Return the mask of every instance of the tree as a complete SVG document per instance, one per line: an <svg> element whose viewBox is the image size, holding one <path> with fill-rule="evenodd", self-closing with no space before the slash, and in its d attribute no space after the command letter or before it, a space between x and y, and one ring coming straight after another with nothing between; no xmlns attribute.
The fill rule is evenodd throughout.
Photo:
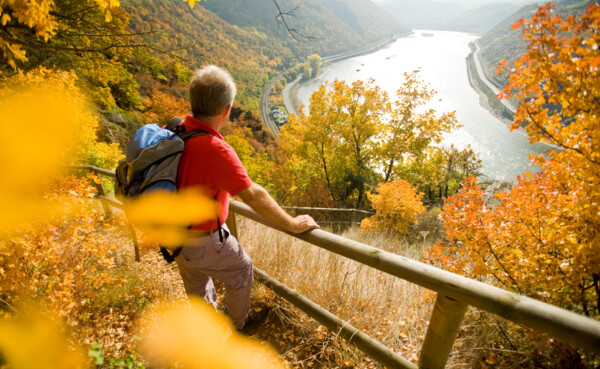
<svg viewBox="0 0 600 369"><path fill-rule="evenodd" d="M455 112L445 113L438 118L432 108L420 113L418 112L420 108L424 107L436 93L416 77L416 72L412 73L404 73L405 80L402 86L396 93L397 98L392 105L390 118L385 125L382 134L382 142L380 157L385 175L384 181L389 181L395 178L394 172L398 165L410 161L419 161L424 158L427 149L433 144L437 144L442 140L442 135L457 127Z"/></svg>
<svg viewBox="0 0 600 369"><path fill-rule="evenodd" d="M331 201L339 206L368 207L368 202L365 194L379 182L396 180L411 171L411 179L418 179L415 185L430 183L437 185L441 181L432 179L443 168L432 166L435 162L433 145L440 142L443 133L450 131L456 125L454 113L446 113L438 117L432 109L419 113L415 112L430 99L434 92L430 90L412 74L406 74L406 81L397 92L397 100L391 103L387 94L371 81L355 81L350 85L338 80L322 86L311 95L309 116L302 111L299 117L292 116L289 123L280 131L281 142L289 141L282 149L295 151L297 160L306 160L325 187L329 189Z"/></svg>
<svg viewBox="0 0 600 369"><path fill-rule="evenodd" d="M310 67L312 71L312 75L311 73L312 78L316 77L319 73L320 75L321 57L317 54L313 54L308 56L308 60Z"/></svg>
<svg viewBox="0 0 600 369"><path fill-rule="evenodd" d="M252 136L250 129L243 127L234 127L231 132L225 136L225 140L232 146L247 170L251 179L271 191L272 187L270 182L270 178L273 172L274 162L270 160L267 153L260 153L250 144L249 140Z"/></svg>
<svg viewBox="0 0 600 369"><path fill-rule="evenodd" d="M377 214L365 219L361 223L361 230L367 232L392 232L399 236L404 236L408 231L408 227L416 221L418 215L426 211L421 200L424 193L417 193L416 189L408 182L401 179L390 182L379 183L375 193L367 194Z"/></svg>
<svg viewBox="0 0 600 369"><path fill-rule="evenodd" d="M511 190L495 195L500 204L493 210L485 204L485 194L473 179L469 179L457 196L448 200L442 214L447 240L433 249L429 257L442 262L447 269L473 277L493 276L495 282L506 288L594 317L600 317L600 174L600 103L600 84L598 38L600 26L600 6L592 4L580 18L572 16L565 19L552 13L553 5L540 6L532 19L519 21L514 27L523 27L523 36L529 43L526 54L516 62L509 84L503 91L503 96L516 96L521 102L511 129L525 125L532 142L548 142L558 146L560 150L531 159L542 167L535 175L525 173Z"/></svg>
<svg viewBox="0 0 600 369"><path fill-rule="evenodd" d="M144 113L146 121L149 122L157 123L162 126L167 124L173 117L181 117L186 115L189 111L189 103L183 98L174 96L170 94L153 89L149 97L142 102L150 108Z"/></svg>
<svg viewBox="0 0 600 369"><path fill-rule="evenodd" d="M310 68L308 64L304 63L301 68L302 70L302 81L308 81L311 77L311 72Z"/></svg>
<svg viewBox="0 0 600 369"><path fill-rule="evenodd" d="M56 10L60 8L60 1L45 0L35 1L18 0L3 4L0 13L2 28L0 34L0 49L9 65L16 70L16 61L27 61L27 48L31 47L38 48L47 48L55 50L66 49L68 47L52 46L46 45L47 41L64 31L64 22L68 20L68 15ZM105 22L112 21L113 12L118 6L118 1L112 0L92 0L87 2L86 6L96 9L103 15ZM86 51L82 48L71 47L72 51Z"/></svg>
<svg viewBox="0 0 600 369"><path fill-rule="evenodd" d="M2 7L1 13L3 26L0 30L0 44L6 64L14 71L17 67L28 70L41 66L48 68L67 70L76 70L80 76L79 83L94 100L105 108L111 109L118 105L124 108L138 107L140 103L137 84L125 64L133 59L137 58L132 49L150 47L139 41L139 35L128 30L129 16L116 0L43 0L41 1L16 1ZM5 73L12 74L11 70L3 68Z"/></svg>
<svg viewBox="0 0 600 369"><path fill-rule="evenodd" d="M299 157L304 157L319 175L321 182L329 189L331 200L335 203L347 206L361 207L365 205L365 194L368 183L372 183L374 174L372 166L374 161L376 140L384 113L387 94L371 82L356 81L350 86L343 81L336 80L329 85L323 85L311 96L310 115L306 115L302 111L299 117L292 116L282 131L282 140L289 140L288 148L297 152Z"/></svg>

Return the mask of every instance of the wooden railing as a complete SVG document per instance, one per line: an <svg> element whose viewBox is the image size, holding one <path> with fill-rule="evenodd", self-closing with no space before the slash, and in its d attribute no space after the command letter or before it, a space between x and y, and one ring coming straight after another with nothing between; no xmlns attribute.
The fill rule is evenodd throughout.
<svg viewBox="0 0 600 369"><path fill-rule="evenodd" d="M334 208L310 207L302 207L282 206L283 209L290 211L294 214L290 215L298 215L299 213L311 215L320 225L345 226L359 225L364 218L374 215L374 212L358 209Z"/></svg>
<svg viewBox="0 0 600 369"><path fill-rule="evenodd" d="M333 331L388 368L443 368L449 356L467 308L473 306L502 317L513 322L547 334L554 338L596 354L600 354L600 321L583 316L540 301L454 274L428 265L317 229L300 234L289 233L271 224L243 203L231 199L229 225L233 234L238 237L235 216L240 215L325 249L410 282L437 292L437 296L419 359L417 364L408 361L392 350L308 299L292 290L255 267L255 276L258 281ZM92 167L80 167L103 175L114 176L111 172ZM110 205L121 207L120 203L101 194L105 206Z"/></svg>

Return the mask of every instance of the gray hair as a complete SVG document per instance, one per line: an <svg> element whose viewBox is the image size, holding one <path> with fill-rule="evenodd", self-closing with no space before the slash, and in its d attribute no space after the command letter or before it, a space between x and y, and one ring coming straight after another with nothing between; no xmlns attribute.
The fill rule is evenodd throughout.
<svg viewBox="0 0 600 369"><path fill-rule="evenodd" d="M189 86L189 97L192 113L194 117L208 117L217 115L223 112L228 105L232 105L236 94L236 89L234 81L230 73L224 69L213 65L209 65L196 70Z"/></svg>

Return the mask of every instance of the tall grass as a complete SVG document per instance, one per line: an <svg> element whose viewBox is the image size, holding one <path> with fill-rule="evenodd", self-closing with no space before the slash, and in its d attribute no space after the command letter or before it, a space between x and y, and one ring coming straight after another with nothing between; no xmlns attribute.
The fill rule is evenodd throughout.
<svg viewBox="0 0 600 369"><path fill-rule="evenodd" d="M421 347L433 305L433 293L420 287L287 235L244 218L238 217L238 229L240 241L252 257L256 266L348 322L397 351L410 360L416 361ZM343 231L342 236L413 259L419 260L427 244L409 244L385 234L363 235L357 227Z"/></svg>

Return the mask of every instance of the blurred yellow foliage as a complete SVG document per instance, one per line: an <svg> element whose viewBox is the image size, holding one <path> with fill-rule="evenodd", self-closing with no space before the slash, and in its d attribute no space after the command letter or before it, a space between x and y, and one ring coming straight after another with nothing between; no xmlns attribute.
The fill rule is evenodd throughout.
<svg viewBox="0 0 600 369"><path fill-rule="evenodd" d="M0 230L10 229L31 217L48 215L50 209L34 195L46 189L51 180L57 177L67 164L76 163L100 165L107 167L115 166L117 162L122 156L116 144L97 143L96 131L98 124L97 117L92 114L85 97L75 85L76 77L73 73L49 71L43 68L26 74L20 73L11 78L0 83L0 124L7 131L12 127L15 132L5 132L0 139L0 156L7 159L3 161L3 175L5 179L0 182L0 208L12 210L0 214Z"/></svg>
<svg viewBox="0 0 600 369"><path fill-rule="evenodd" d="M66 338L60 333L61 329L49 320L42 318L42 314L35 314L34 318L20 318L12 320L0 320L0 351L6 361L10 363L10 369L81 369L84 362L81 352L71 349Z"/></svg>
<svg viewBox="0 0 600 369"><path fill-rule="evenodd" d="M205 196L198 189L188 188L175 193L163 191L156 191L139 197L132 201L126 202L126 212L129 220L138 228L143 231L150 241L156 241L165 246L171 247L180 246L185 240L187 228L190 224L201 223L216 218L216 205L213 200Z"/></svg>
<svg viewBox="0 0 600 369"><path fill-rule="evenodd" d="M190 306L173 304L161 307L156 318L141 324L149 331L142 343L142 348L152 363L168 365L179 363L186 369L236 368L253 369L265 369L286 368L274 350L263 344L248 339L236 332L231 322L225 315L215 312L213 308L198 298L190 298Z"/></svg>

